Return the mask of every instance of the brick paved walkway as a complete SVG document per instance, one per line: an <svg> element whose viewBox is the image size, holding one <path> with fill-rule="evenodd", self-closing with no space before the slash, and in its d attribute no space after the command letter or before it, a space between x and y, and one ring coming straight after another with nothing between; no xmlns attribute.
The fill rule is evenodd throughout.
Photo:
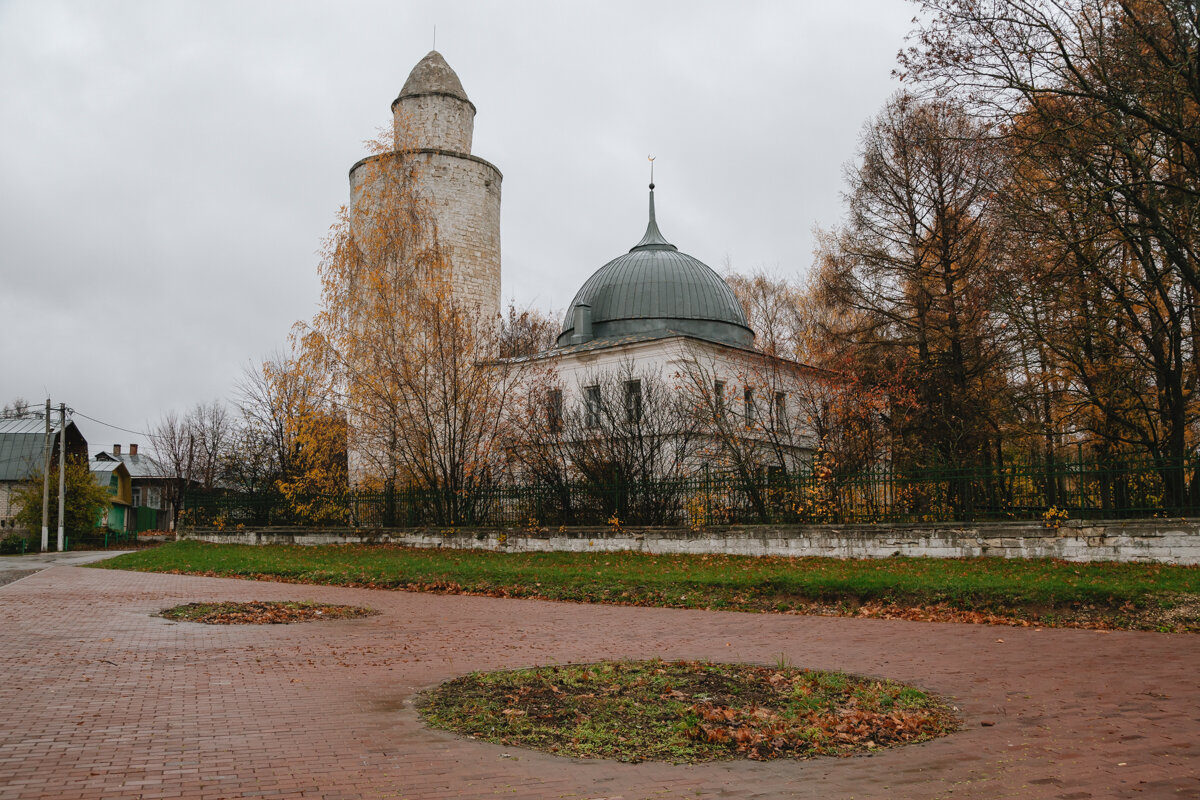
<svg viewBox="0 0 1200 800"><path fill-rule="evenodd" d="M1200 798L1200 636L1013 629L980 626L630 608L356 590L56 567L0 588L0 799L20 798L559 798L1058 798ZM782 655L801 667L837 668L918 683L951 698L965 713L965 731L941 740L868 757L768 763L735 762L693 766L577 761L471 741L424 727L410 705L415 691L469 670L622 657L702 658L773 662ZM368 605L384 612L373 618L283 626L210 626L170 622L149 614L172 604L205 599L300 599Z"/></svg>

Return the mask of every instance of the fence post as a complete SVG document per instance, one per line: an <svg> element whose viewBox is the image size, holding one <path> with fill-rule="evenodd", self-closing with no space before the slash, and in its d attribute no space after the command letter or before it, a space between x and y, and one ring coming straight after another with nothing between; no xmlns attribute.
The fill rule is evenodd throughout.
<svg viewBox="0 0 1200 800"><path fill-rule="evenodd" d="M1077 475L1079 503L1079 516L1083 516L1085 508L1086 490L1084 476L1084 466L1082 450L1082 443L1077 442L1077 460L1078 468Z"/></svg>
<svg viewBox="0 0 1200 800"><path fill-rule="evenodd" d="M712 520L713 506L711 479L709 463L704 463L704 481L705 515L710 524Z"/></svg>

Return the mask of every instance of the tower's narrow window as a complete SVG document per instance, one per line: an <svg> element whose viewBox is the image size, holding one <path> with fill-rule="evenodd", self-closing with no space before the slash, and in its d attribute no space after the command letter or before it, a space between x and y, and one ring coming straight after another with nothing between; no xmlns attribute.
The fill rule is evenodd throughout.
<svg viewBox="0 0 1200 800"><path fill-rule="evenodd" d="M715 380L713 390L713 405L715 420L722 421L725 416L725 382L720 380Z"/></svg>
<svg viewBox="0 0 1200 800"><path fill-rule="evenodd" d="M773 424L776 429L781 429L785 428L786 424L787 407L786 392L775 392L774 399L774 415Z"/></svg>
<svg viewBox="0 0 1200 800"><path fill-rule="evenodd" d="M746 429L752 429L757 424L757 410L753 387L745 387L743 394L744 418Z"/></svg>

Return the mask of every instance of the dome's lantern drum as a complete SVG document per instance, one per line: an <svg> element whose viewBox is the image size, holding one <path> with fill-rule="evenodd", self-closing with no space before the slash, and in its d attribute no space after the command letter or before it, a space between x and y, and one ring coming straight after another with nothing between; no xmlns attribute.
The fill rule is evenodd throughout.
<svg viewBox="0 0 1200 800"><path fill-rule="evenodd" d="M579 344L596 339L610 339L642 334L665 333L685 335L737 347L752 347L754 337L741 306L732 290L718 274L699 260L681 252L664 238L656 224L653 182L650 186L649 220L645 235L630 251L600 268L584 284L569 306L557 344L561 347Z"/></svg>

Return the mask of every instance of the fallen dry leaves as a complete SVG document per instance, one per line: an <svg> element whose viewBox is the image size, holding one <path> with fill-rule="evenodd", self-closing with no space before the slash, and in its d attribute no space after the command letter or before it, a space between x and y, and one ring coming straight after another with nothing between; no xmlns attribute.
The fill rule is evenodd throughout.
<svg viewBox="0 0 1200 800"><path fill-rule="evenodd" d="M374 610L355 606L286 601L252 601L246 602L191 603L164 610L158 615L169 619L221 625L250 624L282 624L316 620L343 619L377 614Z"/></svg>
<svg viewBox="0 0 1200 800"><path fill-rule="evenodd" d="M537 583L494 586L438 580L392 582L367 578L339 577L335 580L304 576L175 568L163 571L169 574L187 574L214 577L233 577L250 580L318 585L337 585L352 588L591 603L644 607L676 607L787 614L861 617L928 622L946 622L1024 627L1076 628L1099 630L1112 630L1126 628L1182 633L1200 631L1200 598L1188 597L1171 608L1160 608L1152 604L1139 608L1127 605L1115 610L1099 606L1079 605L1049 609L1010 609L1001 613L957 607L949 603L908 603L875 601L844 603L817 602L798 597L750 597L739 595L724 599L721 605L708 605L698 597L691 600L654 591L640 591L636 586L621 589L574 592L564 596ZM780 600L786 600L787 609L779 609Z"/></svg>
<svg viewBox="0 0 1200 800"><path fill-rule="evenodd" d="M497 743L527 746L569 756L686 762L733 758L764 759L851 755L946 735L959 727L955 711L939 699L916 688L885 680L783 666L677 661L647 661L571 665L465 675L447 682L417 702L431 724Z"/></svg>

